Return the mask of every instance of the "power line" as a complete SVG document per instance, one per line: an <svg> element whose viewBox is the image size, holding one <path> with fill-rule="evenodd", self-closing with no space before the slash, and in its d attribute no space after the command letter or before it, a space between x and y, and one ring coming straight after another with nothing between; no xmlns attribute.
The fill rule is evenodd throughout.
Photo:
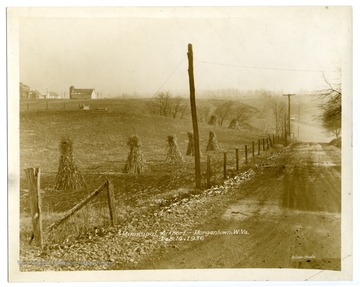
<svg viewBox="0 0 360 287"><path fill-rule="evenodd" d="M289 71L294 72L314 72L318 73L329 72L333 72L335 73L337 71L325 71L321 70L303 69L291 69L287 68L269 67L249 66L240 65L236 64L230 64L226 63L212 62L200 60L198 59L197 61L201 63L215 65L232 67L236 67L245 69L249 69L268 70Z"/></svg>
<svg viewBox="0 0 360 287"><path fill-rule="evenodd" d="M153 97L159 92L171 77L177 70L184 60L185 59L185 55L172 71L161 85L158 90L154 93Z"/></svg>

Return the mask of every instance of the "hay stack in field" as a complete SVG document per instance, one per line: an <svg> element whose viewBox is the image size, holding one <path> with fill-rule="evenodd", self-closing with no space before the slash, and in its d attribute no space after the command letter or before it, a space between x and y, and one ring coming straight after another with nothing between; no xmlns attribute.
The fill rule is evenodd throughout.
<svg viewBox="0 0 360 287"><path fill-rule="evenodd" d="M209 120L208 123L208 125L211 125L216 126L217 124L217 117L214 115L212 115Z"/></svg>
<svg viewBox="0 0 360 287"><path fill-rule="evenodd" d="M73 153L73 145L72 141L68 138L63 138L60 143L60 149L61 155L60 155L58 171L56 179L55 189L60 190L77 190L82 188L86 186L85 180L80 172L74 162Z"/></svg>
<svg viewBox="0 0 360 287"><path fill-rule="evenodd" d="M183 163L183 157L177 145L175 136L171 136L171 135L167 137L168 145L168 151L166 159L166 162L173 163Z"/></svg>
<svg viewBox="0 0 360 287"><path fill-rule="evenodd" d="M127 143L130 148L130 151L124 168L124 172L126 173L137 174L149 172L150 170L144 158L143 154L140 149L141 145L137 136L133 136L129 138L128 143Z"/></svg>
<svg viewBox="0 0 360 287"><path fill-rule="evenodd" d="M237 119L233 119L230 123L228 127L230 129L240 129L239 123Z"/></svg>
<svg viewBox="0 0 360 287"><path fill-rule="evenodd" d="M193 156L195 155L194 140L193 133L189 132L188 133L188 144L186 154L188 156Z"/></svg>
<svg viewBox="0 0 360 287"><path fill-rule="evenodd" d="M209 134L209 138L207 146L206 151L219 151L219 148L216 136L214 132L212 131L210 131Z"/></svg>

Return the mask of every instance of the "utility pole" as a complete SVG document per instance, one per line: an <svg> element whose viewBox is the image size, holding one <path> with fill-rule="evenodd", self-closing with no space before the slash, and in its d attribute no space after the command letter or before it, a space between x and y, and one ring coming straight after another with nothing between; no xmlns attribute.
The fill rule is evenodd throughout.
<svg viewBox="0 0 360 287"><path fill-rule="evenodd" d="M300 115L301 109L300 100L301 96L298 101L298 117L297 121L298 125L297 137L299 140L300 126Z"/></svg>
<svg viewBox="0 0 360 287"><path fill-rule="evenodd" d="M287 144L287 123L286 125L287 116L285 112L284 119L284 131L285 141Z"/></svg>
<svg viewBox="0 0 360 287"><path fill-rule="evenodd" d="M190 95L190 99L191 109L193 128L194 139L195 161L195 174L196 188L200 189L201 185L200 157L199 138L199 137L197 117L196 111L195 92L194 75L193 70L193 57L192 44L188 43L188 50L187 54L188 58L188 71L189 77Z"/></svg>
<svg viewBox="0 0 360 287"><path fill-rule="evenodd" d="M290 139L291 137L291 123L290 108L290 98L291 96L295 96L295 94L290 94L290 93L288 94L283 94L283 96L287 96L288 98L288 132Z"/></svg>

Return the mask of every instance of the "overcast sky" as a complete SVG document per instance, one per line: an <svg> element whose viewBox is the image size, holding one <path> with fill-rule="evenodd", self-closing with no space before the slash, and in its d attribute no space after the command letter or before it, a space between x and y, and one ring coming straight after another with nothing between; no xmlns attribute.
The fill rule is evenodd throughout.
<svg viewBox="0 0 360 287"><path fill-rule="evenodd" d="M256 89L265 89L286 92L320 89L323 83L321 70L331 79L338 76L334 71L342 67L351 42L349 9L331 7L246 8L242 7L234 8L188 8L170 7L168 8L138 8L74 9L49 9L31 10L20 22L20 81L43 93L47 90L68 93L69 86L73 85L78 88L94 88L104 96L138 93L146 93L150 95L162 90L168 90L175 93L188 92L187 59L186 55L188 42L193 44L195 73L195 85L197 90L236 88L241 90Z"/></svg>

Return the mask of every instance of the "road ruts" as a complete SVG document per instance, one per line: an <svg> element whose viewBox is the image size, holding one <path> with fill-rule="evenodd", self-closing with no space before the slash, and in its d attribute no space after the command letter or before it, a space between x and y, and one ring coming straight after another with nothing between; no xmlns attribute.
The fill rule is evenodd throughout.
<svg viewBox="0 0 360 287"><path fill-rule="evenodd" d="M312 143L294 144L287 153L282 164L286 165L277 174L264 171L257 181L243 188L248 189L243 196L239 196L237 201L219 212L220 216L216 215L205 225L198 228L204 230L224 230L245 229L250 233L246 235L235 235L207 236L204 241L191 242L176 244L178 248L170 248L164 253L151 255L133 269L178 269L209 268L298 268L332 270L340 270L341 266L341 164L341 151L337 148L326 144Z"/></svg>

